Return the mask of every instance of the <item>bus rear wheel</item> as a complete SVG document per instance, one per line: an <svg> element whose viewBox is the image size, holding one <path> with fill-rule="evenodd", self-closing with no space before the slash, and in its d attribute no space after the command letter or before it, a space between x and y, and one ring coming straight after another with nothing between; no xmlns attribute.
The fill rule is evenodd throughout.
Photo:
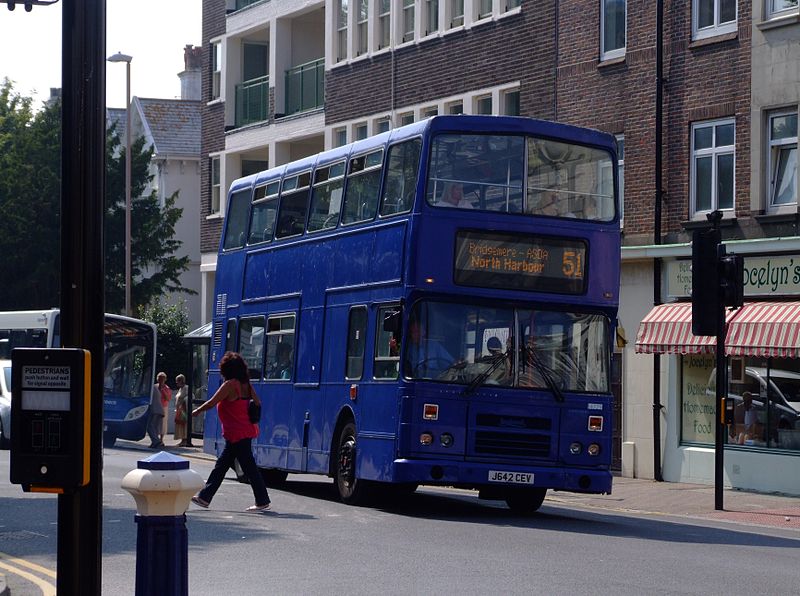
<svg viewBox="0 0 800 596"><path fill-rule="evenodd" d="M353 505L361 504L366 500L368 491L368 481L361 480L356 477L356 439L357 435L354 423L348 422L341 430L338 436L334 467L334 479L337 491L342 502Z"/></svg>
<svg viewBox="0 0 800 596"><path fill-rule="evenodd" d="M521 515L529 515L534 513L539 510L544 500L546 491L543 487L538 489L529 489L514 491L507 494L505 500L510 510L515 513Z"/></svg>
<svg viewBox="0 0 800 596"><path fill-rule="evenodd" d="M273 487L282 486L287 481L288 472L283 470L268 468L261 468L260 471L265 483L268 487Z"/></svg>

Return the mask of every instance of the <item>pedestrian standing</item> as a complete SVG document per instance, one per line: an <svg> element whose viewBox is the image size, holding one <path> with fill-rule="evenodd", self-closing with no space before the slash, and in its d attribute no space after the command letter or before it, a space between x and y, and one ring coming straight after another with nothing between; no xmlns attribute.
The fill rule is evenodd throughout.
<svg viewBox="0 0 800 596"><path fill-rule="evenodd" d="M234 460L238 460L241 467L251 486L256 503L246 511L262 511L271 507L268 492L254 459L252 451L252 440L259 435L258 425L249 421L248 404L251 399L260 405L260 400L249 381L247 365L239 354L234 352L226 352L220 361L219 370L225 381L211 398L192 411L192 416L196 416L216 405L225 445L223 451L219 456L204 488L190 500L202 508L208 507Z"/></svg>
<svg viewBox="0 0 800 596"><path fill-rule="evenodd" d="M165 372L159 372L157 376L157 386L159 390L162 407L162 427L160 433L160 437L162 444L165 437L166 437L168 425L167 422L167 415L169 412L169 405L172 395L171 389L169 387L166 382L167 376Z"/></svg>
<svg viewBox="0 0 800 596"><path fill-rule="evenodd" d="M184 374L178 374L175 380L176 385L175 400L174 435L175 440L179 440L176 446L188 446L187 422L188 404L188 390Z"/></svg>
<svg viewBox="0 0 800 596"><path fill-rule="evenodd" d="M151 442L149 446L151 449L162 448L164 445L161 436L161 432L163 427L164 411L161 398L161 393L158 382L152 386L151 395L150 409L147 428L147 432Z"/></svg>

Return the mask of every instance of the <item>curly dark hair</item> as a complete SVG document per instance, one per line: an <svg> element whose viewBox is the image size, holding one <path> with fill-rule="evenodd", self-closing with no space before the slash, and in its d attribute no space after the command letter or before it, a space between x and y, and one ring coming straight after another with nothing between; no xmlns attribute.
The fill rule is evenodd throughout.
<svg viewBox="0 0 800 596"><path fill-rule="evenodd" d="M220 362L219 368L222 375L226 380L236 379L243 383L249 384L248 368L246 363L239 353L228 351L223 356Z"/></svg>

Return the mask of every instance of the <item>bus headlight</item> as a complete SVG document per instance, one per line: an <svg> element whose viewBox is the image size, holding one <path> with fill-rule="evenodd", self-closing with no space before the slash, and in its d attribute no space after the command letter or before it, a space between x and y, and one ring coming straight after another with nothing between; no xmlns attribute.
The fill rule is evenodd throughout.
<svg viewBox="0 0 800 596"><path fill-rule="evenodd" d="M433 437L432 433L428 432L423 432L420 436L420 444L427 446L432 444L433 442Z"/></svg>
<svg viewBox="0 0 800 596"><path fill-rule="evenodd" d="M440 438L440 442L443 447L449 447L453 445L454 441L454 440L453 436L449 433L443 433Z"/></svg>
<svg viewBox="0 0 800 596"><path fill-rule="evenodd" d="M597 443L593 443L589 445L587 449L587 453L591 456L595 456L599 455L600 451L600 447Z"/></svg>
<svg viewBox="0 0 800 596"><path fill-rule="evenodd" d="M148 405L141 405L143 406L138 406L128 411L124 419L126 421L130 421L142 417L146 413L148 409Z"/></svg>
<svg viewBox="0 0 800 596"><path fill-rule="evenodd" d="M582 452L582 447L581 443L577 442L574 442L570 444L569 450L571 455L578 455Z"/></svg>

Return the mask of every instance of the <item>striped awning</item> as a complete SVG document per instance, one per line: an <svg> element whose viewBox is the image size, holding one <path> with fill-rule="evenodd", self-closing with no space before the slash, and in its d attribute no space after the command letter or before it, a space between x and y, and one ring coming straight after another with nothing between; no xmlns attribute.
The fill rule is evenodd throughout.
<svg viewBox="0 0 800 596"><path fill-rule="evenodd" d="M755 302L745 304L730 323L726 340L726 351L727 355L744 356L779 357L800 358L800 302Z"/></svg>
<svg viewBox="0 0 800 596"><path fill-rule="evenodd" d="M678 354L714 353L716 345L716 336L695 336L692 332L692 306L690 302L681 302L658 305L654 307L642 321L637 332L635 347L636 353L655 354L669 353ZM737 312L728 310L726 314L726 318L729 322Z"/></svg>

